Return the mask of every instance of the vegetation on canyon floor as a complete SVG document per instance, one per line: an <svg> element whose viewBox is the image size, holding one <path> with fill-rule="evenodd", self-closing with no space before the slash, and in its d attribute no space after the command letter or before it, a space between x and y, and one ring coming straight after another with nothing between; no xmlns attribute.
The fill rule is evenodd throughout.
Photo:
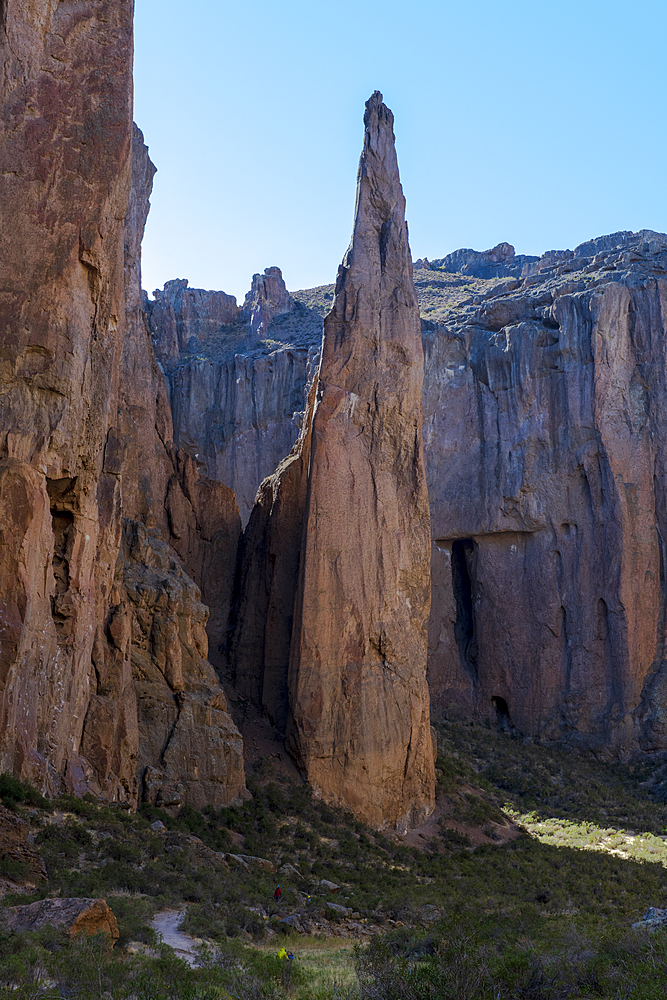
<svg viewBox="0 0 667 1000"><path fill-rule="evenodd" d="M649 906L667 905L665 763L661 757L634 763L601 763L573 752L538 746L508 733L454 723L439 726L438 823L421 846L369 831L352 817L314 798L306 786L280 777L269 758L250 779L253 799L239 807L198 811L185 807L176 818L146 805L137 814L68 796L50 803L9 777L0 778L2 800L29 820L49 878L35 894L7 894L4 904L17 905L50 895L106 898L118 920L121 937L112 952L104 940L82 936L72 942L60 931L0 935L0 997L180 997L415 998L638 998L663 997L667 975L667 932L632 928ZM202 940L200 966L190 969L169 947L159 944L151 924L154 913L167 907L184 909L183 930ZM258 866L227 868L218 851L260 856L283 868L279 876ZM275 956L284 941L296 958L289 966ZM298 934L281 919L292 915L310 934ZM340 886L334 897L319 883L323 878ZM277 878L284 890L281 903L272 898ZM157 818L165 825L161 832L150 828Z"/></svg>

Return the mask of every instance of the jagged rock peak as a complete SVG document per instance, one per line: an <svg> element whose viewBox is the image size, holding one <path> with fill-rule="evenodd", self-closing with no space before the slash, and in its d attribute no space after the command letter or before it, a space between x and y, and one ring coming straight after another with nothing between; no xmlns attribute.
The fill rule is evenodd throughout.
<svg viewBox="0 0 667 1000"><path fill-rule="evenodd" d="M258 273L253 274L251 288L246 296L243 309L243 317L250 327L251 333L260 338L267 335L271 323L274 317L288 313L292 306L292 301L287 290L280 268L275 265L265 269L263 276Z"/></svg>
<svg viewBox="0 0 667 1000"><path fill-rule="evenodd" d="M316 402L311 422L312 441L289 673L290 716L286 742L311 783L327 800L341 804L372 825L404 829L428 816L434 805L434 774L426 677L426 630L430 605L429 516L422 443L421 397L423 361L418 310L393 133L393 116L377 91L366 104L364 146L359 165L353 239L338 274L334 306L326 319Z"/></svg>
<svg viewBox="0 0 667 1000"><path fill-rule="evenodd" d="M405 200L400 182L393 129L393 113L382 103L382 94L377 90L366 103L364 145L359 164L353 238L342 267L349 267L353 262L353 254L361 255L362 260L368 257L375 265L379 253L381 268L385 267L384 252L386 248L390 225L392 221L405 231L405 243L407 247L407 233L405 221ZM378 226L381 231L379 245L377 240Z"/></svg>

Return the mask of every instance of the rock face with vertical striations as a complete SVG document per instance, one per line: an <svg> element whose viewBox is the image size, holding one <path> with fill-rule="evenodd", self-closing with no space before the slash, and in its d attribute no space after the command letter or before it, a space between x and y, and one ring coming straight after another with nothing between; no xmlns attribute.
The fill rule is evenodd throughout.
<svg viewBox="0 0 667 1000"><path fill-rule="evenodd" d="M287 745L309 782L328 801L342 805L373 826L404 829L427 816L434 806L434 774L426 677L426 638L429 608L429 515L421 436L421 394L423 363L419 318L393 135L393 117L376 92L367 104L365 140L359 168L354 236L338 276L334 306L325 323L321 366L310 396L300 440L274 476L263 482L246 532L239 576L241 590L232 655L237 684L264 707L279 725L287 717Z"/></svg>
<svg viewBox="0 0 667 1000"><path fill-rule="evenodd" d="M240 310L234 297L218 292L189 288L186 278L167 282L163 290L155 290L155 299L146 303L156 357L164 369L168 388L175 446L191 454L206 477L220 481L235 491L243 524L247 524L259 484L275 470L297 439L305 401L304 386L312 380L322 336L322 315L290 298L278 267L271 267L256 276Z"/></svg>
<svg viewBox="0 0 667 1000"><path fill-rule="evenodd" d="M102 618L112 581L120 537L120 483L102 476L106 435L113 420L124 322L123 236L130 181L132 129L132 0L82 0L77 4L5 0L0 21L2 55L0 161L0 645L0 766L46 790L72 786L81 770L79 747L91 690L91 656L97 616ZM126 770L111 778L115 795L131 802L133 777Z"/></svg>
<svg viewBox="0 0 667 1000"><path fill-rule="evenodd" d="M422 405L423 359L419 315L393 133L393 116L377 91L366 104L364 146L359 165L353 237L337 277L334 305L326 319L316 401L312 418L310 466L289 672L290 704L287 744L312 785L329 801L340 803L372 825L404 829L424 819L434 807L434 771L426 674L427 632L430 602L430 544L429 511L422 441Z"/></svg>
<svg viewBox="0 0 667 1000"><path fill-rule="evenodd" d="M425 331L424 432L432 518L433 548L429 678L434 715L488 718L529 735L585 747L606 758L632 748L657 749L666 747L665 585L667 392L664 363L667 340L667 236L648 232L616 233L531 263L520 286L498 291L458 311L442 326Z"/></svg>
<svg viewBox="0 0 667 1000"><path fill-rule="evenodd" d="M0 535L0 768L32 782L48 795L63 790L136 805L141 790L150 797L182 785L181 802L236 801L244 787L240 737L226 711L224 696L206 656L206 617L196 583L215 577L213 589L222 599L216 620L224 632L240 525L233 494L222 485L195 481L175 451L165 382L153 354L140 284L140 247L154 171L140 131L132 125L132 3L128 0L67 3L5 1L0 18L2 55L0 161ZM181 662L181 679L162 681L162 717L171 721L145 741L146 703L133 669L144 634L132 624L150 618L154 663ZM121 547L123 515L154 542ZM173 539L190 571L202 580L189 580L167 544ZM158 563L169 568L156 584L150 561L160 546ZM141 577L134 591L126 582Z"/></svg>

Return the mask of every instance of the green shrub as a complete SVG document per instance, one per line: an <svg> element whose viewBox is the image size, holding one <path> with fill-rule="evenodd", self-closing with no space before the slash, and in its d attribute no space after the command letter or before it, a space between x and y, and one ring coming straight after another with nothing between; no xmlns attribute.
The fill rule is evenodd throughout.
<svg viewBox="0 0 667 1000"><path fill-rule="evenodd" d="M0 774L0 798L5 806L12 809L21 804L29 805L41 808L49 808L49 803L31 784L22 782L5 771Z"/></svg>

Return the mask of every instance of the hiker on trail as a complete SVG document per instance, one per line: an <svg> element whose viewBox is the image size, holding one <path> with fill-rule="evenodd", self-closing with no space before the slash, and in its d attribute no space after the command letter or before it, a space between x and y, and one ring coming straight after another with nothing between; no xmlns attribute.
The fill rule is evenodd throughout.
<svg viewBox="0 0 667 1000"><path fill-rule="evenodd" d="M289 959L288 958L288 954L284 946L283 945L277 954L277 958L281 960Z"/></svg>
<svg viewBox="0 0 667 1000"><path fill-rule="evenodd" d="M278 902L283 899L282 898L282 891L279 885L277 885L273 895L274 895L274 899L277 903Z"/></svg>
<svg viewBox="0 0 667 1000"><path fill-rule="evenodd" d="M286 954L289 961L290 962L292 962L294 958L294 957L293 953L290 952Z"/></svg>

